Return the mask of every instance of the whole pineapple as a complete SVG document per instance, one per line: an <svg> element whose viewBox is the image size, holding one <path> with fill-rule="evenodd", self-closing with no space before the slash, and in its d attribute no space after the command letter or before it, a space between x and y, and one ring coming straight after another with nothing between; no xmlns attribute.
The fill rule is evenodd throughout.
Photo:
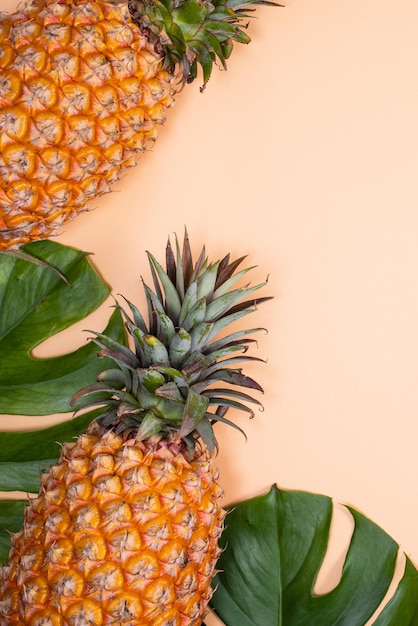
<svg viewBox="0 0 418 626"><path fill-rule="evenodd" d="M230 262L229 255L219 262L209 264L204 248L194 265L187 234L182 249L167 244L166 270L149 254L154 290L144 284L148 313L148 324L135 306L128 302L130 313L122 309L133 350L101 334L93 334L103 356L111 357L115 366L101 374L96 384L80 391L73 400L79 408L100 407L100 415L76 442L63 444L59 463L42 476L40 494L27 505L23 530L13 536L9 561L0 574L0 625L19 624L34 626L79 626L122 625L183 626L200 625L212 593L211 584L219 554L218 539L223 529L225 513L221 505L222 490L211 458L218 447L212 426L219 421L239 428L224 416L230 407L252 413L247 402L260 403L241 388L262 391L258 383L242 373L238 363L258 359L245 354L257 328L228 332L229 325L251 312L264 298L256 299L253 294L266 283L237 288L236 284L251 268L236 271L243 258Z"/></svg>
<svg viewBox="0 0 418 626"><path fill-rule="evenodd" d="M156 140L158 127L165 119L166 113L183 84L195 79L199 64L203 69L203 82L207 82L216 58L224 65L231 52L233 41L247 43L249 38L239 25L251 5L265 3L265 0L110 0L29 0L14 14L0 14L0 251L55 234L60 225L86 209L94 198L109 191L123 170L135 164L135 156Z"/></svg>

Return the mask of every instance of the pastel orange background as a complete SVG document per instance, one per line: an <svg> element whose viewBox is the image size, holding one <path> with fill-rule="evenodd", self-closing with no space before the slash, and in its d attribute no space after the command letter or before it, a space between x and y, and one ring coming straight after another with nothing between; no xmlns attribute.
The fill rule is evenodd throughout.
<svg viewBox="0 0 418 626"><path fill-rule="evenodd" d="M263 410L252 420L237 416L249 439L222 426L217 430L221 449L217 459L226 493L225 504L265 492L274 481L282 487L321 492L359 508L391 534L414 561L418 562L417 442L418 438L418 117L417 42L418 4L415 0L286 0L286 8L258 8L249 28L252 44L236 47L226 72L216 69L203 95L197 82L183 89L153 150L142 156L137 168L130 170L112 193L94 202L91 211L64 227L57 241L94 253L93 262L116 293L142 304L141 276L149 278L146 249L163 258L167 235L187 226L196 254L204 242L211 260L229 251L234 258L247 253L254 284L269 275L267 292L275 299L259 308L250 324L266 327L253 354L267 360L246 370L264 385ZM97 313L36 350L38 355L51 355L71 350L86 342L84 328L102 329L110 312L111 298ZM1 418L0 428L46 425L60 417L36 419ZM3 10L15 10L17 0L2 0Z"/></svg>

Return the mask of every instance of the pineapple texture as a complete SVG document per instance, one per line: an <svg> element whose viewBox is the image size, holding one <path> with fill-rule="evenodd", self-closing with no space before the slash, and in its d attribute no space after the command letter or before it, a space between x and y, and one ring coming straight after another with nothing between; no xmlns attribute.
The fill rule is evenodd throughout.
<svg viewBox="0 0 418 626"><path fill-rule="evenodd" d="M111 431L102 435L96 422L75 443L65 444L57 465L43 475L39 496L31 501L26 510L24 530L13 536L9 561L0 574L0 622L2 626L17 624L32 626L79 626L122 625L183 626L200 624L212 593L210 585L219 554L218 539L222 531L225 513L220 504L223 489L217 484L218 473L203 446L190 459L181 442L128 439Z"/></svg>
<svg viewBox="0 0 418 626"><path fill-rule="evenodd" d="M126 168L135 165L135 156L151 145L156 138L158 126L164 122L167 109L174 103L174 78L163 69L163 57L133 22L126 4L113 5L109 2L78 0L30 0L14 14L0 14L0 251L54 234L61 225L86 209L90 201L108 191Z"/></svg>

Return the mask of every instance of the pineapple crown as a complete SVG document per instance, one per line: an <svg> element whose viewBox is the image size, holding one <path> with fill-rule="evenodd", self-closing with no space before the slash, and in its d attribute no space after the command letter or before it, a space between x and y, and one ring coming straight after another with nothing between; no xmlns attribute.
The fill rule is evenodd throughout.
<svg viewBox="0 0 418 626"><path fill-rule="evenodd" d="M148 311L148 325L136 306L127 300L130 314L117 303L124 318L127 331L133 345L133 349L100 333L94 333L94 340L100 348L99 356L112 359L112 367L98 375L97 383L84 388L74 396L73 403L78 409L101 406L100 414L96 419L104 429L112 428L121 433L135 433L140 440L153 436L157 439L167 437L173 441L185 441L192 453L197 440L201 438L211 454L218 448L212 425L223 422L243 431L224 416L230 407L254 415L247 402L261 406L259 401L236 387L262 391L259 383L242 373L239 362L262 360L246 354L249 344L255 341L250 335L264 329L254 328L224 333L225 328L256 309L258 304L271 298L256 298L252 296L268 281L253 286L239 287L234 286L252 267L236 271L245 257L231 262L229 254L216 263L209 263L203 248L197 262L193 264L189 240L186 231L182 251L176 237L176 249L174 253L169 239L166 250L166 271L152 254L148 253L154 289L143 283Z"/></svg>
<svg viewBox="0 0 418 626"><path fill-rule="evenodd" d="M161 51L165 58L165 68L172 70L179 66L182 82L192 82L196 77L199 64L203 69L204 86L209 79L214 62L218 60L224 68L233 48L233 42L250 43L250 38L243 30L247 25L242 23L254 9L254 5L263 5L282 6L268 0L129 0L128 4L132 20Z"/></svg>

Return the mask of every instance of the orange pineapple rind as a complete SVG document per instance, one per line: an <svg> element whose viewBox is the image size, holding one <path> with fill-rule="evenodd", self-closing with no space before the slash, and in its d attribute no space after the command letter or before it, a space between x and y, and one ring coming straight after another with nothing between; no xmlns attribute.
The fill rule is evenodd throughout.
<svg viewBox="0 0 418 626"><path fill-rule="evenodd" d="M110 191L110 183L115 183L124 171L135 164L135 155L148 148L157 136L156 127L164 122L167 108L172 105L175 90L172 77L162 69L161 53L157 53L131 21L127 7L117 7L105 2L82 4L43 0L31 0L21 11L3 18L0 31L0 129L1 133L0 184L3 192L0 196L0 250L52 235L63 224L88 207L90 200ZM67 152L64 162L54 163L53 150ZM142 113L131 119L125 113L136 106ZM51 186L54 177L67 181L67 185ZM147 80L154 80L152 88L146 90ZM117 134L118 151L112 148ZM91 177L93 172L100 172L100 177ZM112 116L113 123L103 121Z"/></svg>
<svg viewBox="0 0 418 626"><path fill-rule="evenodd" d="M71 624L77 613L98 625L110 623L107 616L117 616L117 611L125 607L132 621L142 619L144 624L164 623L169 615L178 615L180 624L186 623L181 614L193 616L199 603L206 601L197 590L196 583L201 576L190 563L196 552L207 550L212 573L219 551L215 539L209 538L209 531L196 530L190 543L178 536L167 518L168 513L177 518L177 507L165 507L169 495L177 494L174 498L183 511L195 506L196 497L189 499L182 485L181 469L176 488L172 483L172 472L157 472L153 479L155 490L148 501L160 504L147 509L150 516L142 519L142 507L136 507L137 491L124 490L117 475L104 482L91 480L97 466L105 466L107 471L115 471L116 466L109 458L116 458L118 471L123 473L123 438L110 433L108 442L99 439L98 428L95 423L87 433L89 445L93 434L96 438L98 454L88 456L96 446L87 445L89 452L84 451L85 437L69 449L63 449L62 458L53 474L43 474L42 494L28 505L26 519L37 522L37 529L29 546L14 556L20 561L19 572L26 572L25 577L11 576L0 592L0 601L10 612L16 604L16 584L24 584L25 592L21 597L24 624L40 623L50 610L66 624ZM179 588L183 598L193 588L193 597L173 607ZM147 442L139 442L135 445L130 441L131 455L138 446L139 457ZM176 464L180 468L185 466L182 456L165 462ZM91 506L97 507L91 515L79 514L83 507L90 510ZM166 489L159 493L158 483L169 481ZM22 534L16 534L15 545L26 539ZM224 515L220 506L217 513L221 525ZM42 573L47 562L50 575L46 578ZM190 482L188 464L184 483ZM132 470L132 461L127 457L128 472ZM88 588L97 590L84 599ZM148 455L147 462L151 468L154 462ZM166 456L168 448L162 447L162 457ZM68 461L73 455L76 461L70 465ZM156 461L161 461L156 448ZM79 462L87 457L90 463ZM199 458L192 462L199 467ZM54 495L45 497L51 490ZM208 485L209 493L214 485ZM198 558L199 565L204 556Z"/></svg>

